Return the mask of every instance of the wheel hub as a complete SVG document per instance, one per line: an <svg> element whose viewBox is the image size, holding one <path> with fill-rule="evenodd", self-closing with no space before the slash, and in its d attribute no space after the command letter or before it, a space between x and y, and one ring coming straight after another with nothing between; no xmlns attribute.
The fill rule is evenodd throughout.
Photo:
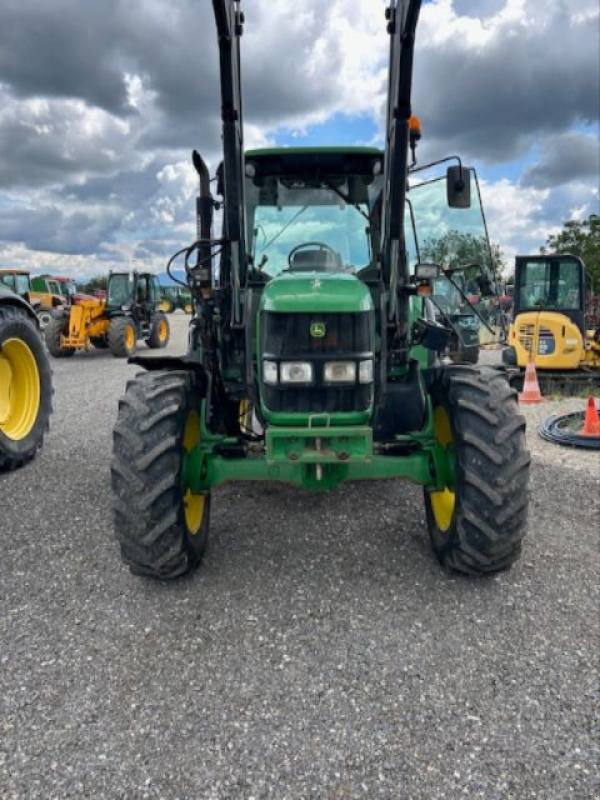
<svg viewBox="0 0 600 800"><path fill-rule="evenodd" d="M40 377L35 357L26 343L19 339L9 339L4 343L0 356L0 431L9 438L15 441L24 439L31 431L38 416L40 405Z"/></svg>

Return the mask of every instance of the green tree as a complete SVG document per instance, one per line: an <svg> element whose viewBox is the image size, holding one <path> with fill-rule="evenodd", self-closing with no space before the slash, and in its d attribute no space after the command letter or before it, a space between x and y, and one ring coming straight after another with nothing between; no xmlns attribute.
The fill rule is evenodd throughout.
<svg viewBox="0 0 600 800"><path fill-rule="evenodd" d="M600 216L593 214L586 220L569 220L564 223L563 230L558 234L549 236L546 245L541 248L541 253L572 254L581 258L592 278L595 291L600 293Z"/></svg>
<svg viewBox="0 0 600 800"><path fill-rule="evenodd" d="M489 273L491 267L499 275L505 267L505 259L498 244L490 243L493 265L490 264L490 255L486 238L454 230L450 230L440 237L432 237L424 241L420 249L422 261L430 261L443 267L448 266L455 267L476 264L480 265L484 273Z"/></svg>

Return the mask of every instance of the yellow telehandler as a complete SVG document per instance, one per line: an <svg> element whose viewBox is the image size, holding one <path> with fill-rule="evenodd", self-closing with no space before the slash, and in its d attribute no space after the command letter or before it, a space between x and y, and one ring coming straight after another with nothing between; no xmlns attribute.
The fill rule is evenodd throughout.
<svg viewBox="0 0 600 800"><path fill-rule="evenodd" d="M158 310L161 298L157 278L152 273L110 273L106 298L85 297L79 298L63 313L55 315L45 329L45 339L49 352L56 358L71 356L79 350L87 350L92 346L101 349L109 349L115 357L128 357L135 351L137 341L144 339L150 348L165 348L169 340L170 330L166 316Z"/></svg>

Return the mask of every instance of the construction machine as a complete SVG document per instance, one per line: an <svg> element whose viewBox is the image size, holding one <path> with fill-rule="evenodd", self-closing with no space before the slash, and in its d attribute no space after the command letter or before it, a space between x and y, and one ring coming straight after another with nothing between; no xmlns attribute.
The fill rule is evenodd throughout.
<svg viewBox="0 0 600 800"><path fill-rule="evenodd" d="M33 458L42 444L50 420L52 393L52 376L49 362L40 332L38 319L31 305L21 296L0 283L0 470L12 469L20 466Z"/></svg>
<svg viewBox="0 0 600 800"><path fill-rule="evenodd" d="M1 268L0 273L0 285L7 287L20 296L33 308L38 318L40 327L43 331L52 317L54 312L63 309L67 303L65 296L60 292L59 287L55 284L50 288L46 285L36 288L33 283L30 273L26 270L11 268Z"/></svg>
<svg viewBox="0 0 600 800"><path fill-rule="evenodd" d="M404 478L423 487L427 525L435 553L443 564L466 574L486 574L509 567L519 555L527 517L529 464L524 421L506 377L496 370L440 363L452 330L435 319L431 296L442 265L431 258L432 244L455 231L480 243L482 252L490 253L476 175L457 156L414 169L420 126L411 113L412 64L420 0L391 0L386 12L390 46L385 149L353 146L244 150L239 43L246 22L237 0L213 0L220 59L223 160L216 170L216 196L211 193L211 175L199 152L192 154L200 185L197 207L198 239L180 252L195 305L186 356L129 359L147 370L127 384L114 430L112 470L116 535L123 559L133 572L170 580L199 565L207 546L212 489L230 480L278 481L309 491L333 490L345 481ZM212 218L216 204L224 211L220 235L213 234Z"/></svg>
<svg viewBox="0 0 600 800"><path fill-rule="evenodd" d="M160 302L160 293L156 276L150 273L113 273L109 277L106 298L79 296L76 302L62 313L55 314L45 330L45 339L49 352L55 357L69 357L79 350L86 350L93 346L100 349L109 349L115 357L127 357L134 353L138 340L144 340L150 348L164 348L168 344L170 332L168 320L158 309Z"/></svg>
<svg viewBox="0 0 600 800"><path fill-rule="evenodd" d="M510 367L524 368L532 358L541 379L579 378L584 380L592 379L600 389L600 327L587 312L586 301L586 269L580 258L572 255L544 255L516 257L513 307L507 346L503 351L503 362Z"/></svg>

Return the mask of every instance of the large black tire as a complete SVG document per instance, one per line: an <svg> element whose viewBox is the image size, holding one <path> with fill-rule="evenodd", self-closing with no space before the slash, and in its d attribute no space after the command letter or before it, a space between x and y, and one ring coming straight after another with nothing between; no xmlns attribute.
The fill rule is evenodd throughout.
<svg viewBox="0 0 600 800"><path fill-rule="evenodd" d="M166 347L170 338L170 328L168 320L164 314L158 311L154 316L149 336L146 341L148 346L153 349L161 349Z"/></svg>
<svg viewBox="0 0 600 800"><path fill-rule="evenodd" d="M61 337L68 325L68 318L61 316L54 316L48 323L44 331L44 337L47 348L51 355L56 358L72 357L76 351L72 348L67 348L61 347Z"/></svg>
<svg viewBox="0 0 600 800"><path fill-rule="evenodd" d="M458 354L458 363L465 364L474 365L478 363L480 350L478 346L467 346L461 345Z"/></svg>
<svg viewBox="0 0 600 800"><path fill-rule="evenodd" d="M24 309L7 304L0 306L0 470L13 469L32 459L42 445L44 436L48 428L52 407L52 375L49 361L39 332L35 322Z"/></svg>
<svg viewBox="0 0 600 800"><path fill-rule="evenodd" d="M136 328L134 320L131 317L125 316L113 318L110 323L108 334L109 347L113 356L122 358L129 357L135 351L136 343Z"/></svg>
<svg viewBox="0 0 600 800"><path fill-rule="evenodd" d="M425 491L426 516L433 548L442 564L457 571L470 574L486 574L507 568L519 557L527 519L530 456L526 446L524 418L518 412L517 394L504 377L493 369L452 366L440 369L435 376L431 391L435 419L442 423L435 426L439 441L454 448L456 476L453 507L449 515L449 525L445 522L439 504L446 508L443 496ZM444 435L444 414L451 430Z"/></svg>
<svg viewBox="0 0 600 800"><path fill-rule="evenodd" d="M153 371L139 375L128 383L125 395L120 401L118 418L114 430L114 443L111 470L115 509L115 534L120 545L122 558L134 574L146 575L165 580L179 577L200 564L207 546L210 516L210 494L189 496L183 484L182 465L186 447L190 445L189 421L198 423L199 399L195 393L190 373ZM204 498L195 523L190 525L189 500L197 502L200 497Z"/></svg>

